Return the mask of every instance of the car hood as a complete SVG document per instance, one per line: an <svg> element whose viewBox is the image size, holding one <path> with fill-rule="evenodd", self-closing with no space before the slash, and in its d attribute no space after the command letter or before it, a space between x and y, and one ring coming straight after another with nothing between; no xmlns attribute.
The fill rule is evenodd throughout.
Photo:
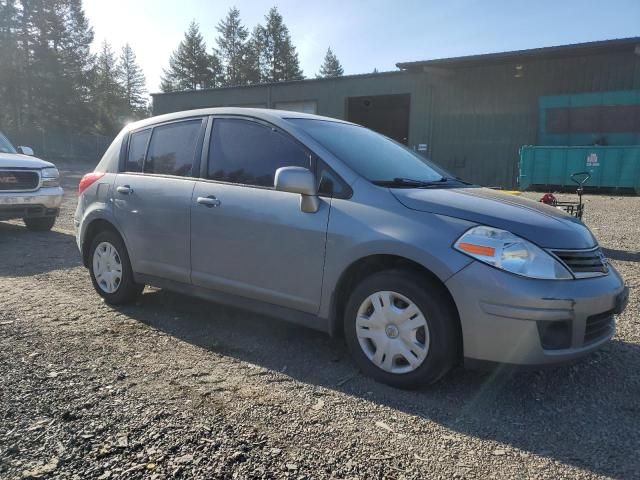
<svg viewBox="0 0 640 480"><path fill-rule="evenodd" d="M30 156L20 154L0 153L0 168L18 168L39 169L47 167L54 167L52 163Z"/></svg>
<svg viewBox="0 0 640 480"><path fill-rule="evenodd" d="M392 193L400 203L410 209L453 217L506 230L546 248L573 249L581 249L593 247L597 242L587 227L579 220L554 207L520 197L485 188L469 187L463 188L415 189L390 189Z"/></svg>

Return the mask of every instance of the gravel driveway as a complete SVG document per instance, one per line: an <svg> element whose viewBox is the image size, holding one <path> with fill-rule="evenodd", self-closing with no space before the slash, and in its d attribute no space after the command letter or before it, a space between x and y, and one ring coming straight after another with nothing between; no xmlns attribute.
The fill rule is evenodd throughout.
<svg viewBox="0 0 640 480"><path fill-rule="evenodd" d="M73 238L72 219L80 168L62 168L67 193L62 215L52 233L30 233L18 222L0 223L0 478L295 478L640 478L640 198L634 197L587 196L586 220L631 288L630 306L618 320L617 336L609 345L579 363L538 372L492 374L458 370L432 388L415 392L398 391L371 381L357 372L340 340L274 320L160 290L148 289L137 304L118 309L105 305L93 291L87 271L81 265Z"/></svg>

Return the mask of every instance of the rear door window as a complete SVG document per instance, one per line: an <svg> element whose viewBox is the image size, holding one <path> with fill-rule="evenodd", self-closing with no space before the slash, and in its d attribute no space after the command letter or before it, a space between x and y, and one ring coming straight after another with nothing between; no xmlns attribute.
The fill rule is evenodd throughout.
<svg viewBox="0 0 640 480"><path fill-rule="evenodd" d="M198 119L162 125L154 128L144 166L144 173L150 173L179 176L191 176L199 141L202 124L202 120Z"/></svg>
<svg viewBox="0 0 640 480"><path fill-rule="evenodd" d="M131 134L129 142L129 146L125 168L125 172L142 172L145 155L149 138L151 134L151 129L147 129Z"/></svg>
<svg viewBox="0 0 640 480"><path fill-rule="evenodd" d="M275 129L257 122L247 120L222 118L214 121L209 152L208 173L208 178L233 183L266 187L274 187L275 172L278 168L288 166L298 166L310 168L310 155L304 148L292 139Z"/></svg>

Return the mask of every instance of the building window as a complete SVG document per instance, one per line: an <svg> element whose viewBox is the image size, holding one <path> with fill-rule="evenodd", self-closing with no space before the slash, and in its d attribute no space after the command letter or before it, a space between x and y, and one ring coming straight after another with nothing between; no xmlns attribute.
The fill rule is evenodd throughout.
<svg viewBox="0 0 640 480"><path fill-rule="evenodd" d="M317 114L317 101L289 101L287 102L275 102L274 108L278 110L284 110L297 112L311 114Z"/></svg>

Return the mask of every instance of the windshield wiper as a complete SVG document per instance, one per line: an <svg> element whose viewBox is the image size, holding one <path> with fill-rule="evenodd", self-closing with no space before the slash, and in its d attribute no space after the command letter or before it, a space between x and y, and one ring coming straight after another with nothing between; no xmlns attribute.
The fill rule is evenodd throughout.
<svg viewBox="0 0 640 480"><path fill-rule="evenodd" d="M453 178L450 177L445 180L460 183L466 185L473 186L474 184L470 182L465 181L457 177Z"/></svg>
<svg viewBox="0 0 640 480"><path fill-rule="evenodd" d="M426 188L440 185L449 180L449 179L445 177L441 177L440 179L432 181L419 180L401 177L397 177L392 180L378 180L372 181L375 185L389 187L394 188Z"/></svg>

